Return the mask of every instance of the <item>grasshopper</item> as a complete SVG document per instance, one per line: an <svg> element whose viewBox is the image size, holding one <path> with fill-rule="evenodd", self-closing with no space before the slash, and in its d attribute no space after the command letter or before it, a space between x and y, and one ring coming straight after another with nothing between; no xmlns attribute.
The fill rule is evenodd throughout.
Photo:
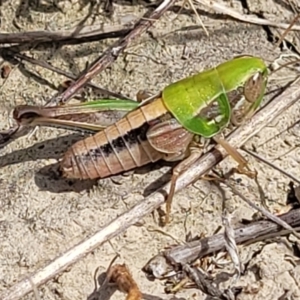
<svg viewBox="0 0 300 300"><path fill-rule="evenodd" d="M172 161L181 161L173 170L170 190L166 203L166 218L164 222L168 223L177 177L201 156L203 149L203 145L199 144L199 137L206 140L217 136L223 129L229 125L237 126L250 117L259 106L264 96L268 75L268 70L263 60L257 57L244 55L225 62L215 67L169 85L156 97L139 105L135 101L125 100L108 100L98 105L81 104L76 106L65 105L52 108L17 107L14 112L14 117L19 123L33 126L41 124L46 125L75 126L89 130L102 130L95 134L74 144L65 154L61 162L61 169L64 177L82 179L93 179L102 178L161 160ZM88 115L94 114L95 110L121 110L125 111L125 116L113 124L103 129L104 126L95 125L79 120L83 112ZM217 139L230 155L235 156L235 151L224 141ZM245 163L234 157L239 163L240 170L245 169ZM73 117L68 120L68 114Z"/></svg>

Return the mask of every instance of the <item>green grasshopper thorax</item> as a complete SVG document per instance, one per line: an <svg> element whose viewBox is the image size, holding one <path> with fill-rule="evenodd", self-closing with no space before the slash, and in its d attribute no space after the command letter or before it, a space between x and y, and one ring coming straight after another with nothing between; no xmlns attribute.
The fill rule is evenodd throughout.
<svg viewBox="0 0 300 300"><path fill-rule="evenodd" d="M263 98L268 76L267 66L261 58L250 56L241 56L225 62L215 67L167 86L163 91L162 96L165 105L171 113L185 129L195 134L208 138L212 137L220 132L231 123L238 125L252 115L259 106Z"/></svg>

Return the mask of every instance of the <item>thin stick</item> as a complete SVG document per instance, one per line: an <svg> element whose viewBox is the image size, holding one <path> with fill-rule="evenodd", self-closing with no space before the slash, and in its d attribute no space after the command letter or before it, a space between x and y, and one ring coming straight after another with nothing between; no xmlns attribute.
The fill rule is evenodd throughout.
<svg viewBox="0 0 300 300"><path fill-rule="evenodd" d="M294 231L293 228L279 218L268 211L263 207L260 207L256 205L250 200L243 196L244 195L237 190L226 180L223 183L229 187L230 189L231 187L232 192L237 195L245 202L251 207L256 210L260 212L269 219L281 226L285 229L291 231L289 232L293 233L299 240L300 238L299 234Z"/></svg>
<svg viewBox="0 0 300 300"><path fill-rule="evenodd" d="M19 299L23 297L32 290L32 286L27 278L30 276L33 283L38 286L46 282L95 249L105 242L125 231L125 230L139 221L144 217L163 204L170 188L170 182L163 188L155 192L112 221L92 236L81 243L70 249L57 258L44 268L28 276L1 294L0 299L5 300ZM271 101L249 120L231 134L226 139L232 146L239 147L252 137L259 132L276 117L278 116L299 99L300 95L300 88L295 85L292 85L279 95L275 100ZM216 148L206 154L191 166L191 168L180 176L176 184L176 192L184 188L194 182L228 155L222 147L216 145Z"/></svg>
<svg viewBox="0 0 300 300"><path fill-rule="evenodd" d="M92 30L92 26L87 26L83 32L78 33L74 36L74 30L66 31L59 31L55 32L45 31L32 31L16 33L0 33L0 44L12 44L19 43L17 44L32 43L59 42L65 44L77 44L95 41L99 41L104 39L121 37L127 34L132 28L126 28L126 29L118 27L114 28L103 28L102 25L100 29ZM88 28L91 31L87 31Z"/></svg>
<svg viewBox="0 0 300 300"><path fill-rule="evenodd" d="M73 84L64 92L60 96L50 100L51 102L55 101L58 103L65 103L69 99L76 93L88 82L95 76L103 70L114 62L117 58L125 49L130 42L140 36L144 32L157 20L162 16L164 12L168 10L177 0L164 0L160 6L156 9L149 15L143 17L135 24L133 28L126 36L121 38L110 47L95 61L92 64L88 71L83 73L77 80L74 84Z"/></svg>
<svg viewBox="0 0 300 300"><path fill-rule="evenodd" d="M238 12L217 2L210 0L196 0L194 1L200 4L201 4L206 7L215 11L229 16L240 21L254 24L259 25L266 25L285 29L289 28L290 24L280 23L273 22L271 21L256 17L243 14L241 14ZM298 31L300 30L300 26L293 26L290 31Z"/></svg>
<svg viewBox="0 0 300 300"><path fill-rule="evenodd" d="M291 174L287 172L281 168L274 164L270 162L266 159L254 152L244 147L242 147L243 151L244 151L258 160L261 161L271 167L280 172L291 179L292 180L297 183L300 184L300 180Z"/></svg>
<svg viewBox="0 0 300 300"><path fill-rule="evenodd" d="M172 264L190 264L208 255L225 249L225 244L224 233L220 233L209 237L204 238L187 243L184 245L178 245L166 250L162 251L158 254L152 257L143 268L143 271L149 275L158 275L157 279L161 279L166 272L168 272L169 262ZM268 220L259 220L247 225L240 226L234 229L235 240L237 244L247 244L289 234L290 230L283 229L279 225ZM300 209L296 209L276 217L281 219L282 221L288 223L296 231L300 231ZM158 268L161 266L165 266L167 268Z"/></svg>
<svg viewBox="0 0 300 300"><path fill-rule="evenodd" d="M300 13L298 13L294 19L292 21L289 26L281 36L277 43L274 46L272 50L274 51L278 46L279 48L279 46L285 38L287 34L291 31L291 29L295 24L300 17Z"/></svg>
<svg viewBox="0 0 300 300"><path fill-rule="evenodd" d="M50 70L66 77L73 80L76 80L76 76L72 75L71 73L67 72L55 67L45 61L41 61L27 56L23 54L17 53L13 51L4 49L2 51L8 56L13 58L21 62L21 61L25 61L35 65L37 65L49 70ZM119 94L100 87L92 83L87 83L87 86L91 87L99 92L115 97L119 99L131 99L129 98Z"/></svg>
<svg viewBox="0 0 300 300"><path fill-rule="evenodd" d="M201 26L205 32L208 37L209 35L209 34L199 15L194 5L192 0L186 0L183 2L187 1L194 12ZM183 4L184 6L184 3Z"/></svg>

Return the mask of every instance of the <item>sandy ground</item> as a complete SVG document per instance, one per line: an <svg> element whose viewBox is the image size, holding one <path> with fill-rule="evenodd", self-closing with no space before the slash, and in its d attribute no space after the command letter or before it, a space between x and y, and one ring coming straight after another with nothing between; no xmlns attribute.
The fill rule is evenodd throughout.
<svg viewBox="0 0 300 300"><path fill-rule="evenodd" d="M55 164L67 147L80 137L58 129L40 128L31 136L18 140L1 150L0 165L0 292L4 290L29 274L47 265L51 260L89 236L143 198L144 191L153 191L153 183L161 184L163 175L171 168L161 163L140 169L134 173L100 181L94 186L79 184L71 185L57 176ZM140 88L157 92L169 83L244 53L260 56L267 61L272 61L280 52L273 51L265 30L258 26L239 23L216 14L203 12L201 18L210 33L208 38L189 11L176 16L173 12L169 12L136 42L132 44L116 62L97 77L94 82L106 88L134 98ZM145 299L205 299L204 295L196 290L181 291L175 296L165 295L162 281L149 282L140 270L150 258L163 248L176 243L172 238L152 229L159 226L150 214L143 220L145 225L132 227L124 233L98 248L66 271L38 288L41 299L125 299L124 294L111 288L101 293L93 293L95 287L93 277L97 266L100 274L105 271L117 251L122 257L118 262L126 262L143 293ZM287 291L291 291L293 299L300 299L298 283L300 279L300 269L285 258L289 254L295 261L297 259L283 242L274 242L265 246L261 243L240 248L242 262L249 261L248 270L237 285L245 287L238 299L277 299ZM1 32L13 32L33 30L66 30L75 27L88 13L90 1L56 1L57 7L50 1L14 1L2 1ZM211 235L220 226L223 200L221 193L207 182L200 181L175 196L172 213L173 222L164 230L181 241L186 233ZM26 64L15 67L7 80L0 79L0 94L1 128L8 128L11 121L10 110L17 104L41 104L55 92L52 86L58 86L65 78L41 68ZM299 125L287 130L299 117L300 104L297 104L252 139L246 146L296 176L300 178L300 158L298 146L300 142ZM108 40L75 46L36 48L26 53L75 74L84 69L86 63L95 60L112 41ZM283 211L290 179L245 154L250 163L259 172L259 181L264 191L270 211L274 212ZM95 27L105 24L106 28L116 28L142 15L146 10L143 4L115 1L115 11L111 19L100 14L94 16ZM279 1L271 1L264 6L254 7L250 9L265 12L270 19L288 23L292 17L291 11ZM243 218L251 219L254 212L237 197L225 190L226 207L238 221ZM259 201L257 185L245 176L234 176L241 179L239 189L253 201ZM223 1L238 11L243 12L240 1ZM235 165L230 158L220 164L224 171ZM29 294L23 299L34 299L34 294ZM85 25L90 25L93 18L89 18Z"/></svg>

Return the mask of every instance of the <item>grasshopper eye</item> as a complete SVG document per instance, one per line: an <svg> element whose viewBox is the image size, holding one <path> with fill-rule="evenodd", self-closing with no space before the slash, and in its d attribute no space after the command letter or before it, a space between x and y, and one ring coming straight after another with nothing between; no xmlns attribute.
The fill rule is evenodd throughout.
<svg viewBox="0 0 300 300"><path fill-rule="evenodd" d="M247 102L253 103L257 101L260 97L264 91L265 87L265 80L262 74L263 73L258 72L247 80L245 83L244 88L244 95Z"/></svg>

